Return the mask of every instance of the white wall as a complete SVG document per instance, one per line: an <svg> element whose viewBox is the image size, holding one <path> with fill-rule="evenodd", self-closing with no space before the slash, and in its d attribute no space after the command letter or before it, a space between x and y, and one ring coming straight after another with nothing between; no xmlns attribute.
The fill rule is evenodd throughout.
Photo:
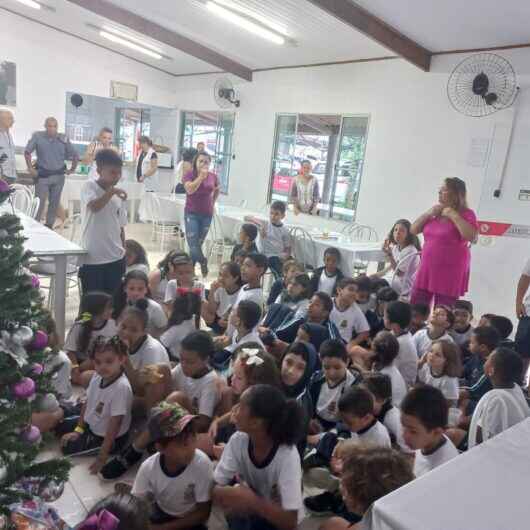
<svg viewBox="0 0 530 530"><path fill-rule="evenodd" d="M1 59L15 62L17 66L17 107L13 109L16 121L13 131L14 138L17 145L25 145L32 132L42 128L44 120L47 116L55 116L58 120L62 131L64 127L65 111L65 92L70 91L106 97L110 97L110 82L114 80L133 83L139 85L139 102L162 106L174 106L175 102L173 77L104 49L1 10L2 28L0 35L0 53Z"/></svg>
<svg viewBox="0 0 530 530"><path fill-rule="evenodd" d="M436 202L438 187L445 176L459 176L468 182L470 205L480 214L484 211L489 221L525 222L511 218L516 204L513 191L530 166L529 136L530 98L524 93L530 82L530 50L519 50L502 53L514 65L522 91L518 103L515 135L507 170L507 193L493 204L487 194L481 199L487 169L468 166L468 154L472 138L491 138L496 123L507 119L501 114L479 119L466 117L453 110L446 96L446 84L453 67L466 56L456 55L434 58L432 72L427 74L400 60L256 73L252 83L235 82L241 104L236 117L234 151L237 157L232 163L228 201L234 203L246 198L250 206L261 207L267 196L276 112L370 114L370 123L364 172L362 178L357 221L373 225L382 236L398 217L413 218ZM471 299L478 305L476 312L497 311L513 316L513 302L515 283L524 259L530 252L529 240L497 238L490 247L475 246L473 250ZM188 110L214 110L213 86L217 76L183 78L176 80L178 108ZM519 209L518 217L530 218Z"/></svg>

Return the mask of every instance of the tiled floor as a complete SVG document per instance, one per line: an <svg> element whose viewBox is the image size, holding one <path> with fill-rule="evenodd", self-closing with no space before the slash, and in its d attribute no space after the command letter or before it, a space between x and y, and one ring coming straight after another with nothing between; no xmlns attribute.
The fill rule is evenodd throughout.
<svg viewBox="0 0 530 530"><path fill-rule="evenodd" d="M73 465L68 482L61 497L53 504L67 523L73 525L79 523L98 500L113 492L115 483L104 482L89 472L89 466L92 461L91 457L75 457L71 459ZM161 249L159 243L150 240L151 229L149 225L141 224L127 225L126 234L127 239L136 239L146 248L151 268L153 269L171 247L166 243L165 249ZM67 329L71 326L77 316L79 303L78 289L74 287L69 290L66 306L66 325ZM208 527L213 530L224 530L226 526L223 516L219 511L214 509L211 516ZM54 442L47 445L38 458L45 459L60 455L59 442ZM324 519L307 517L300 526L300 530L317 530ZM120 480L132 484L137 468L133 468ZM209 281L216 279L218 267L215 263L211 263ZM305 494L312 494L316 491L307 490Z"/></svg>

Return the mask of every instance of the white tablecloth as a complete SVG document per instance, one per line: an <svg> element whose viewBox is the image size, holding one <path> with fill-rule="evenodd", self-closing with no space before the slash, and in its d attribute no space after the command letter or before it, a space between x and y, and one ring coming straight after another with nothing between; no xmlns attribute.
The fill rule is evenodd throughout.
<svg viewBox="0 0 530 530"><path fill-rule="evenodd" d="M323 237L323 233L326 229L326 219L322 217L322 225L318 230L314 226L304 225L302 217L294 222L286 221L286 226L290 228L299 227L307 231L310 235L313 242L302 237L296 240L297 249L304 257L305 262L314 267L322 266L324 253L328 247L335 247L341 252L341 268L345 274L349 275L353 274L353 263L358 260L373 262L385 261L386 257L381 249L383 242L353 242L339 234L329 232L329 238ZM239 207L217 203L216 207L224 237L232 239L237 238L237 227L244 222L245 216L250 216L267 219L267 213L254 211ZM167 195L159 194L160 208L160 220L182 223L185 200L185 195Z"/></svg>
<svg viewBox="0 0 530 530"><path fill-rule="evenodd" d="M530 418L460 456L379 500L374 505L366 526L371 530L527 530L530 526L529 491L530 465Z"/></svg>

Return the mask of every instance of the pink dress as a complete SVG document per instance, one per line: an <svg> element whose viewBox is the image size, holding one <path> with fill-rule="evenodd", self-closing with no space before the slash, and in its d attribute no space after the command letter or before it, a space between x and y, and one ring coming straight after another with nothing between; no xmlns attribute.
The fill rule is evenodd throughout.
<svg viewBox="0 0 530 530"><path fill-rule="evenodd" d="M423 230L424 242L420 266L416 276L414 288L457 298L467 293L470 273L470 257L469 242L463 238L455 225L451 220L441 217L435 217L426 223ZM470 209L466 209L460 212L461 217L478 230L478 225L475 213Z"/></svg>

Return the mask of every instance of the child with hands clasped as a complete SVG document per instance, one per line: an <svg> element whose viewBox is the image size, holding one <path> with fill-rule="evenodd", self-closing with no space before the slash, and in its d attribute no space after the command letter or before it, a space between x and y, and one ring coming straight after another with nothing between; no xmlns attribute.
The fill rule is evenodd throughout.
<svg viewBox="0 0 530 530"><path fill-rule="evenodd" d="M173 259L173 264L175 271L175 279L169 281L167 285L164 300L164 305L169 312L173 302L179 293L181 294L186 290L192 291L200 296L201 300L205 300L205 288L202 282L195 280L194 266L191 257L185 253L178 253ZM200 326L200 317L197 320L197 326Z"/></svg>
<svg viewBox="0 0 530 530"><path fill-rule="evenodd" d="M61 441L63 453L70 456L91 453L99 451L98 457L89 468L91 473L98 473L105 463L111 451L122 447L126 441L131 422L131 414L133 395L131 386L123 370L124 364L127 357L127 347L117 336L110 339L99 338L95 343L91 356L96 371L91 380L87 390L87 399L74 430L64 435ZM59 429L68 428L70 422L64 422Z"/></svg>
<svg viewBox="0 0 530 530"><path fill-rule="evenodd" d="M112 312L112 297L104 292L93 291L83 295L80 304L80 315L68 333L65 343L64 348L71 362L71 379L74 384L87 387L94 373L93 361L89 358L89 353L98 337L110 338L116 335L117 329L115 321L111 318Z"/></svg>
<svg viewBox="0 0 530 530"><path fill-rule="evenodd" d="M302 424L302 412L295 400L286 400L280 390L268 385L255 385L244 392L234 413L234 419L237 431L230 439L214 472L213 501L225 511L229 528L233 529L248 528L254 530L268 530L272 529L295 530L303 515L300 457L295 445L299 438ZM232 485L235 478L238 485Z"/></svg>
<svg viewBox="0 0 530 530"><path fill-rule="evenodd" d="M177 404L163 402L152 411L148 426L151 440L156 443L157 452L143 462L136 476L132 490L132 494L142 499L149 499L152 503L150 518L150 529L173 530L181 529L205 530L211 507L211 491L213 483L213 466L208 456L198 449L195 425L196 416L190 414Z"/></svg>

